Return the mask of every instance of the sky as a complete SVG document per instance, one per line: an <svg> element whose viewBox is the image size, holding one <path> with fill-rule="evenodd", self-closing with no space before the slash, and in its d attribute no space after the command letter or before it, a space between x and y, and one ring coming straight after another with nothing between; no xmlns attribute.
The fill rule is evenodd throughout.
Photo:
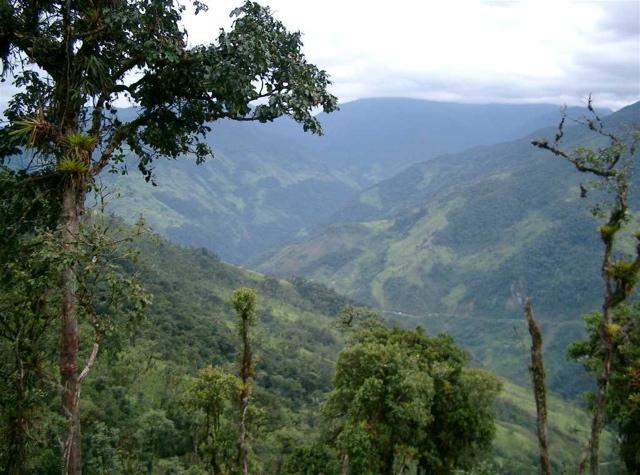
<svg viewBox="0 0 640 475"><path fill-rule="evenodd" d="M366 97L400 96L445 101L483 103L545 103L583 105L591 92L597 105L617 109L640 99L640 0L530 0L526 1L450 0L260 0L261 4L270 6L275 16L291 30L303 32L304 51L309 60L329 73L333 82L332 91L343 102ZM230 27L229 11L241 4L241 0L208 0L209 12L197 16L185 15L185 24L192 44L211 42L216 36L219 27Z"/></svg>

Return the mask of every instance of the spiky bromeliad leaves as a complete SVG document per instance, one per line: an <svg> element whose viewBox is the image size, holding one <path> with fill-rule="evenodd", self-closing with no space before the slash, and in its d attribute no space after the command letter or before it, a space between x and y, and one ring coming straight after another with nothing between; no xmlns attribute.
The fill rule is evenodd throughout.
<svg viewBox="0 0 640 475"><path fill-rule="evenodd" d="M128 154L138 157L138 169L151 181L153 160L160 157L177 158L190 154L199 162L212 153L204 140L210 123L220 119L266 122L287 114L308 130L320 134L320 124L311 113L318 107L329 113L337 108L336 98L326 91L330 83L325 72L308 63L303 55L300 33L288 31L267 9L249 0L233 12L234 21L230 31L221 30L210 44L190 47L180 19L186 7L172 0L67 1L0 0L0 53L4 75L11 74L18 89L5 112L7 124L0 129L1 159L21 151L31 158L29 169L53 176L61 208L59 219L65 253L73 255L86 194L96 176L104 169L119 165ZM76 288L77 263L70 262L61 275L62 320L60 366L63 388L63 411L69 427L64 456L65 473L79 473L81 464L79 402L80 386L78 364L79 345L78 316L79 297ZM113 103L120 98L128 98L137 111L131 120L118 114ZM197 14L207 8L197 0L194 4Z"/></svg>

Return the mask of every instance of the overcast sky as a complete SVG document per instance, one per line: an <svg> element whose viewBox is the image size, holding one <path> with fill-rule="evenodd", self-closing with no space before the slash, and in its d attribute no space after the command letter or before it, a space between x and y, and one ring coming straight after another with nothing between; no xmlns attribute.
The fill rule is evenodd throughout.
<svg viewBox="0 0 640 475"><path fill-rule="evenodd" d="M332 75L334 93L343 101L372 96L400 96L463 102L537 102L581 104L591 91L598 105L616 109L640 99L640 0L607 0L593 1L561 0L498 1L464 0L260 0L262 4L271 6L275 14L289 29L302 31L307 58ZM208 0L209 12L195 17L188 15L185 21L192 43L206 43L216 36L218 27L229 27L228 13L242 0Z"/></svg>

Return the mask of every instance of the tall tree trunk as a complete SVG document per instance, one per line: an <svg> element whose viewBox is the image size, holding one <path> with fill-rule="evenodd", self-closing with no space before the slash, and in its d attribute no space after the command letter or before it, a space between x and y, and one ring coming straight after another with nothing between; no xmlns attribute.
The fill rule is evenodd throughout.
<svg viewBox="0 0 640 475"><path fill-rule="evenodd" d="M239 437L238 440L238 460L239 464L242 468L243 475L248 475L248 452L246 422L246 418L251 392L251 380L253 373L253 361L250 337L250 327L255 320L255 313L256 299L255 290L246 288L240 288L235 291L232 299L232 303L238 315L239 321L239 331L242 341L242 352L240 370L241 387L239 404L240 412Z"/></svg>
<svg viewBox="0 0 640 475"><path fill-rule="evenodd" d="M349 459L348 454L344 454L342 458L341 469L341 475L348 475L349 471Z"/></svg>
<svg viewBox="0 0 640 475"><path fill-rule="evenodd" d="M597 381L598 387L594 404L590 438L587 446L587 450L580 463L578 472L580 475L585 474L587 459L589 463L591 475L599 475L599 460L600 436L603 429L611 371L611 362L613 355L613 342L608 332L609 325L613 323L613 309L626 298L626 294L622 297L615 295L616 283L609 273L609 269L613 263L613 238L615 234L606 234L602 233L605 249L602 262L601 273L605 286L605 294L602 313L602 318L599 324L598 333L602 364ZM611 213L609 225L618 225L627 208L626 199L621 199L619 208ZM640 247L637 258L640 259Z"/></svg>
<svg viewBox="0 0 640 475"><path fill-rule="evenodd" d="M63 416L67 419L68 431L63 450L64 475L81 475L81 452L79 398L80 394L80 387L78 365L79 337L79 328L77 314L77 282L75 264L69 263L62 273L61 280L62 302L62 315L59 365L63 390L62 401ZM83 195L79 181L76 176L70 174L63 180L62 203L62 241L65 254L72 254L75 246L79 223L79 218Z"/></svg>
<svg viewBox="0 0 640 475"><path fill-rule="evenodd" d="M542 338L541 333L533 312L532 298L528 298L525 303L525 317L528 325L528 329L531 336L531 360L530 369L532 380L536 409L536 423L539 451L540 468L542 475L551 475L551 468L548 444L547 411L545 375L542 351Z"/></svg>
<svg viewBox="0 0 640 475"><path fill-rule="evenodd" d="M587 460L588 459L591 475L598 475L599 471L599 460L600 436L604 426L605 413L611 372L611 362L613 354L613 345L607 332L608 324L613 322L612 313L609 303L608 297L603 312L603 319L599 327L600 342L602 343L602 366L597 380L598 386L594 405L590 439L588 444L587 451L580 464L579 469L580 475L585 472Z"/></svg>
<svg viewBox="0 0 640 475"><path fill-rule="evenodd" d="M248 391L242 391L240 402L240 407L241 415L239 431L239 456L243 475L248 475L248 449L246 441L246 415L249 399Z"/></svg>
<svg viewBox="0 0 640 475"><path fill-rule="evenodd" d="M240 414L239 437L238 443L240 464L242 468L243 475L248 475L248 449L246 439L246 416L250 395L250 383L252 359L249 337L249 323L247 318L242 318L241 328L242 336L243 351L240 374L242 387L240 397Z"/></svg>
<svg viewBox="0 0 640 475"><path fill-rule="evenodd" d="M605 350L603 357L603 367L601 373L598 378L598 390L594 410L594 416L592 422L592 435L589 445L590 469L591 475L598 475L599 471L599 458L600 436L604 426L604 418L607 399L610 376L612 350Z"/></svg>

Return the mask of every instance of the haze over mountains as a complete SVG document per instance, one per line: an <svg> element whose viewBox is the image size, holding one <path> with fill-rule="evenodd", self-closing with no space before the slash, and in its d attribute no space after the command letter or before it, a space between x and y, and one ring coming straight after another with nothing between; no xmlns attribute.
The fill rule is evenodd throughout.
<svg viewBox="0 0 640 475"><path fill-rule="evenodd" d="M588 211L596 198L592 192L592 200L580 201L579 185L584 178L566 163L530 145L532 138L552 138L555 129L538 130L520 140L473 148L461 153L442 156L416 165L363 191L331 217L323 231L298 243L283 248L260 266L261 270L287 275L303 275L341 289L356 298L384 309L416 313L435 312L459 315L505 316L521 309L512 297L515 290L538 296L538 313L556 318L570 318L592 308L599 295L596 222ZM612 114L604 120L607 127L622 134L625 128L640 119L640 102ZM597 137L581 126L570 126L566 131L565 146L569 148L593 142Z"/></svg>
<svg viewBox="0 0 640 475"><path fill-rule="evenodd" d="M436 103L405 99L371 99L345 104L340 112L321 118L326 134L322 137L307 136L290 122L282 121L271 124L240 124L226 122L216 125L211 138L217 157L200 167L187 160L169 164L156 163L157 188L145 184L134 172L120 181L125 198L116 202L118 213L133 218L142 212L150 226L177 242L212 249L223 258L281 276L300 276L323 283L355 299L384 311L400 325L424 325L429 332L448 331L471 352L476 362L520 383L527 383L526 361L521 357L522 343L512 325L521 325L518 294L534 296L551 357L549 371L551 388L571 397L588 387L587 378L568 386L562 383L576 368L564 360L565 345L583 335L582 313L594 309L601 293L598 269L596 222L588 210L597 196L579 200L580 175L567 164L532 147L530 139L553 135L561 108L551 105L469 105ZM639 102L606 117L606 124L619 131L630 124L640 122ZM592 142L593 138L581 128L567 129L566 147ZM573 109L569 113L577 117L585 111Z"/></svg>
<svg viewBox="0 0 640 475"><path fill-rule="evenodd" d="M580 197L581 176L570 165L530 145L532 138L554 137L555 129L548 127L511 142L473 148L461 153L441 156L412 166L393 177L366 189L327 220L325 227L313 235L280 249L258 266L261 271L281 275L303 275L384 311L395 323L408 326L423 325L430 333L445 331L470 350L478 363L523 384L527 382L527 365L523 355L521 304L519 297L532 296L543 325L548 358L549 386L570 398L588 388L588 380L580 378L576 366L565 362L566 345L583 336L582 314L597 308L602 290L599 274L600 241L596 231L598 223L589 212L592 205L605 197L592 190L584 201ZM624 135L632 124L640 124L640 102L604 118L607 128ZM570 126L565 133L565 147L598 143L599 138L581 126ZM638 210L638 195L632 195L632 208Z"/></svg>
<svg viewBox="0 0 640 475"><path fill-rule="evenodd" d="M283 120L272 124L216 123L210 138L216 157L200 167L188 160L169 164L158 161L156 165L157 188L145 186L141 177L134 172L117 183L124 198L117 203L117 212L133 220L140 212L158 232L176 241L213 250L226 260L238 263L255 261L293 239L305 236L317 225L324 222L361 190L393 175L411 164L424 161L441 154L461 151L469 147L516 139L531 131L557 123L560 109L557 105L486 105L443 103L411 99L361 99L342 106L339 112L320 117L326 135L318 137L303 133L294 122ZM580 115L580 109L571 108L570 113Z"/></svg>

